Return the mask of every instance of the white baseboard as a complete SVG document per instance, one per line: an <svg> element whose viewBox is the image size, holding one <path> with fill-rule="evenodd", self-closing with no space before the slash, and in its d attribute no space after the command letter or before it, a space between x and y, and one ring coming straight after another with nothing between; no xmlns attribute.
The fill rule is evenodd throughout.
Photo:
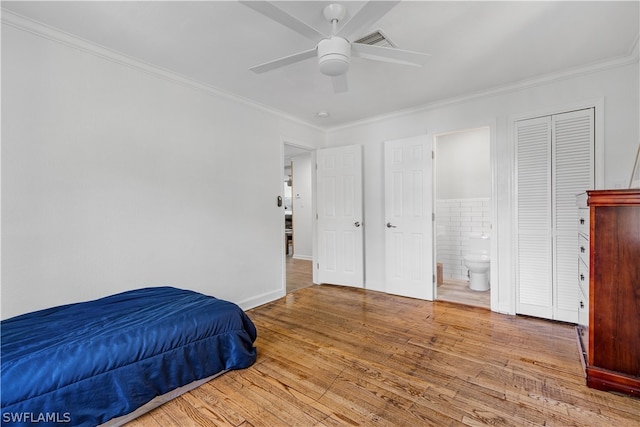
<svg viewBox="0 0 640 427"><path fill-rule="evenodd" d="M295 254L291 257L294 259L307 260L311 260L313 259L312 256L306 255L299 255Z"/></svg>
<svg viewBox="0 0 640 427"><path fill-rule="evenodd" d="M253 297L243 301L237 303L237 305L245 311L267 303L275 300L285 296L287 290L283 289L278 290L259 295Z"/></svg>

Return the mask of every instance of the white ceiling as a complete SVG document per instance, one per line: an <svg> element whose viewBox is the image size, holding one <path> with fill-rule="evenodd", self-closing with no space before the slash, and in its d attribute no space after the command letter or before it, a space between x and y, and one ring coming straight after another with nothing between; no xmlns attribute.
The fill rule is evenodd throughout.
<svg viewBox="0 0 640 427"><path fill-rule="evenodd" d="M361 35L380 29L401 49L425 52L432 55L424 67L420 68L354 58L348 71L349 93L334 94L329 77L320 74L315 58L262 74L250 72L249 67L314 47L312 41L234 1L163 1L117 2L113 1L29 2L2 1L3 8L222 91L247 99L320 127L327 128L515 84L527 80L637 55L640 14L638 1L467 2L403 1ZM325 1L286 1L274 3L294 16L325 33L329 32L328 24L321 15ZM365 2L346 1L349 16L357 12ZM316 117L318 111L328 111L331 116L323 119Z"/></svg>

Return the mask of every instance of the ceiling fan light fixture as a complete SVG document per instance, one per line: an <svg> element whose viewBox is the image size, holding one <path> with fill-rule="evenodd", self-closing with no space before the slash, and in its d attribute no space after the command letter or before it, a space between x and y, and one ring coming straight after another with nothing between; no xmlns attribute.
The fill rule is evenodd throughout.
<svg viewBox="0 0 640 427"><path fill-rule="evenodd" d="M348 91L347 72L350 66L351 55L371 60L414 66L422 66L427 54L397 49L393 49L394 45L379 31L356 42L349 42L351 36L368 27L379 20L401 1L368 1L346 20L348 13L346 7L337 3L325 5L323 12L325 18L330 22L331 28L330 37L290 14L269 0L258 1L240 0L241 3L270 19L317 43L315 47L249 68L256 73L261 73L309 59L317 54L319 72L330 77L334 93L343 93ZM309 0L309 4L321 4ZM380 44L386 40L389 46Z"/></svg>
<svg viewBox="0 0 640 427"><path fill-rule="evenodd" d="M346 39L339 37L333 37L321 40L318 45L317 48L318 59L320 71L324 74L330 76L336 76L344 74L348 70L351 54L351 48L350 44Z"/></svg>

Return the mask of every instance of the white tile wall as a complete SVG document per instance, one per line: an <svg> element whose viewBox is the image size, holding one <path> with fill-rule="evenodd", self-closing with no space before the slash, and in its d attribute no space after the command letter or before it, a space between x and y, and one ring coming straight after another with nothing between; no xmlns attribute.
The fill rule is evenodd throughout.
<svg viewBox="0 0 640 427"><path fill-rule="evenodd" d="M490 198L471 198L469 199L442 199L436 200L436 258L438 262L443 264L443 277L462 280L468 279L467 270L463 262L463 257L467 251L470 233L491 233L491 225Z"/></svg>

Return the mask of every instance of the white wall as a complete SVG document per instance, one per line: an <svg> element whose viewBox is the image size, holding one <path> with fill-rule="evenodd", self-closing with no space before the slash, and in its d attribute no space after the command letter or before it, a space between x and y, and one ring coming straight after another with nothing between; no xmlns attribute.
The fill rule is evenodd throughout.
<svg viewBox="0 0 640 427"><path fill-rule="evenodd" d="M312 260L312 217L313 213L312 196L312 168L311 153L306 153L293 157L291 160L293 164L293 192L292 196L293 208L293 235L294 246L293 258Z"/></svg>
<svg viewBox="0 0 640 427"><path fill-rule="evenodd" d="M324 137L320 131L241 102L140 69L130 63L121 63L3 24L2 41L2 318L46 307L99 297L133 288L167 285L191 289L236 302L246 308L284 295L282 252L282 210L276 206L276 197L282 194L282 135L317 145Z"/></svg>
<svg viewBox="0 0 640 427"><path fill-rule="evenodd" d="M367 219L365 234L366 288L384 291L384 247L383 160L383 141L427 133L432 135L458 130L490 125L492 137L493 179L497 192L494 202L497 208L497 223L492 232L498 254L494 262L498 273L492 287L492 309L504 312L514 312L514 279L512 266L513 186L514 161L510 123L515 116L553 112L560 108L604 98L604 146L604 178L606 187L614 187L628 181L639 136L639 74L637 60L635 63L584 74L571 78L565 76L546 83L532 84L524 89L514 89L462 101L372 120L327 132L327 147L355 144L364 145L364 166L365 208Z"/></svg>
<svg viewBox="0 0 640 427"><path fill-rule="evenodd" d="M436 136L435 146L436 194L436 199L456 199L486 197L491 197L491 177L490 128L479 128Z"/></svg>

